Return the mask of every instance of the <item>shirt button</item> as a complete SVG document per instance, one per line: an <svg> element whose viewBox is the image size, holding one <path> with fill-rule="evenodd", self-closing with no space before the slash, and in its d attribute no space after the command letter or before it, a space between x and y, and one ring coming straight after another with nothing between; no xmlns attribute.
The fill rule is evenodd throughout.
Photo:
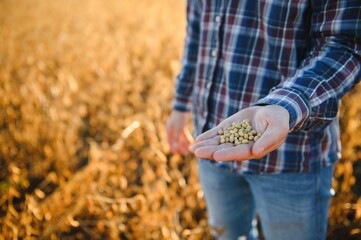
<svg viewBox="0 0 361 240"><path fill-rule="evenodd" d="M212 57L216 57L217 55L217 50L212 50L211 55Z"/></svg>
<svg viewBox="0 0 361 240"><path fill-rule="evenodd" d="M206 85L206 88L209 90L211 87L211 83L209 81Z"/></svg>
<svg viewBox="0 0 361 240"><path fill-rule="evenodd" d="M218 23L220 23L221 19L221 17L220 16L216 16L215 18L215 22Z"/></svg>

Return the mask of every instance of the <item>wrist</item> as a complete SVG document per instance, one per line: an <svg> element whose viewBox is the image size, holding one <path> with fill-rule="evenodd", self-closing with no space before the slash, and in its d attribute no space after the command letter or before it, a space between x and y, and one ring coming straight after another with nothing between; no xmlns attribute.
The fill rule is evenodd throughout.
<svg viewBox="0 0 361 240"><path fill-rule="evenodd" d="M281 88L273 91L265 97L256 102L255 106L266 105L275 105L281 107L287 111L289 116L289 125L290 131L293 131L301 129L304 123L308 117L310 112L308 102L304 95L296 89Z"/></svg>

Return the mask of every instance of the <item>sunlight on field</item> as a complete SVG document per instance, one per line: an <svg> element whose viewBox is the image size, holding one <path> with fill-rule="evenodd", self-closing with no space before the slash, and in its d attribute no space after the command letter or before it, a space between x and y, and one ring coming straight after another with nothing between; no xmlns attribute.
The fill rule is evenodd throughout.
<svg viewBox="0 0 361 240"><path fill-rule="evenodd" d="M0 239L139 239L210 239L209 229L207 225L204 198L197 179L195 158L190 157L170 156L166 144L164 125L171 107L174 79L179 69L185 26L185 2L174 0L141 1L98 0L58 1L2 0L0 4L0 219ZM355 238L360 237L361 202L360 191L356 186L361 184L360 93L360 87L347 97L342 113L343 141L348 144L344 148L344 160L337 169L335 186L338 193L333 202L330 219L329 239L336 239L339 233Z"/></svg>

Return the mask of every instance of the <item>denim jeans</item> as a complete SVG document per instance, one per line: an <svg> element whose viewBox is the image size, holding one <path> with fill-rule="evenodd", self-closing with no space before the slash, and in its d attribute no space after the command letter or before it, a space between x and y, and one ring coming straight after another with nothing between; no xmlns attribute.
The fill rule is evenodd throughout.
<svg viewBox="0 0 361 240"><path fill-rule="evenodd" d="M260 218L263 234L266 240L320 240L326 238L326 234L329 204L329 200L332 195L332 186L333 166L320 169L314 172L304 173L262 174L258 175L248 174L238 174L226 169L217 167L207 160L198 159L198 168L200 180L205 196L208 213L208 220L210 225L219 230L223 230L223 234L213 231L215 236L222 240L245 239L258 239L255 218L256 214Z"/></svg>

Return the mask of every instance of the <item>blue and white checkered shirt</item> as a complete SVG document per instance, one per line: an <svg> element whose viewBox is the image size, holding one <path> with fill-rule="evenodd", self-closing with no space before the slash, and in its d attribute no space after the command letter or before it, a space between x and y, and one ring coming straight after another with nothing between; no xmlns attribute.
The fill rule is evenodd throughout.
<svg viewBox="0 0 361 240"><path fill-rule="evenodd" d="M329 166L340 158L338 115L339 99L360 80L361 55L361 0L187 0L187 33L181 71L177 78L174 109L181 111L192 111L195 128L195 135L215 126L223 120L241 109L260 104L275 104L286 108L290 114L290 132L284 144L278 149L272 152L262 159L231 163L233 170L243 173L252 173L307 172L319 167Z"/></svg>

